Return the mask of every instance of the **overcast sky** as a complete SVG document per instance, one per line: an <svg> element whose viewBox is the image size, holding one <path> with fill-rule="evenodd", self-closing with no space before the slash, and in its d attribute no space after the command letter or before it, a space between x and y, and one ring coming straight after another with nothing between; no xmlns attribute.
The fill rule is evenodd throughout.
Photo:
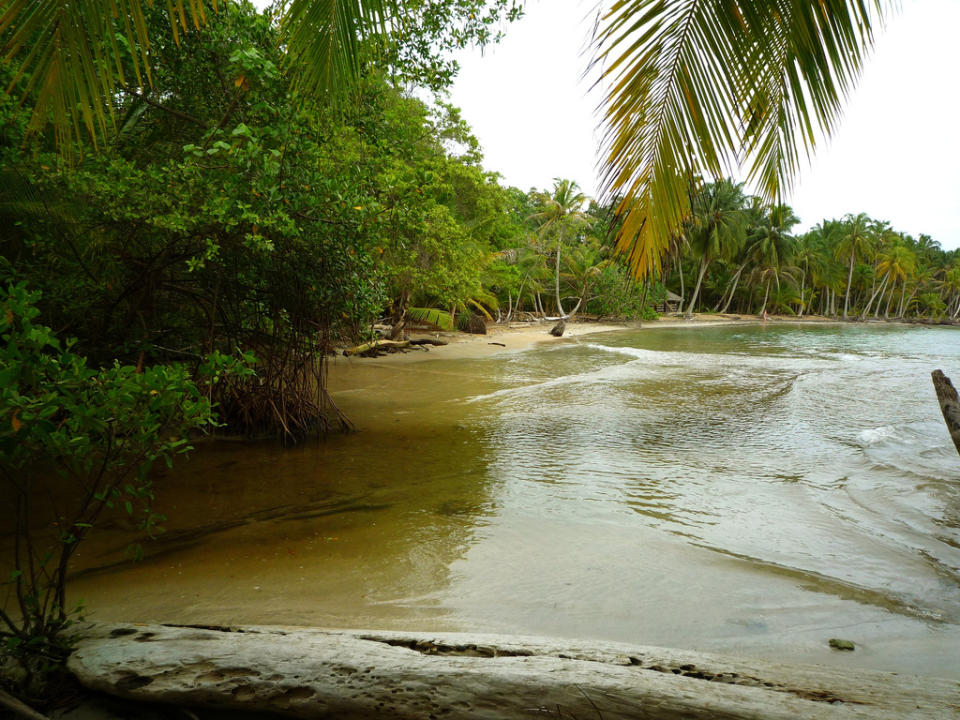
<svg viewBox="0 0 960 720"><path fill-rule="evenodd" d="M946 249L960 247L960 143L957 139L960 111L958 44L955 31L960 25L960 0L904 0L902 9L881 33L858 88L850 99L840 130L820 150L789 200L805 228L821 220L859 212L890 221L896 230L929 234ZM502 173L506 182L524 189L551 187L554 176L575 179L588 194L596 194L597 105L600 97L588 93L589 81L581 81L587 62L584 46L592 23L595 0L527 0L525 19L508 27L506 38L499 46L460 55L462 69L452 91L452 103L462 108L485 152L485 168Z"/></svg>

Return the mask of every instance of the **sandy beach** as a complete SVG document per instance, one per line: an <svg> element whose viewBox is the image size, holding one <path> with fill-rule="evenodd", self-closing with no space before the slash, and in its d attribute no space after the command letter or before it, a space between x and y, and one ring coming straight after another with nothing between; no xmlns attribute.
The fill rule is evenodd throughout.
<svg viewBox="0 0 960 720"><path fill-rule="evenodd" d="M691 318L673 315L665 315L651 321L636 321L624 322L577 319L568 323L563 337L553 337L549 332L555 323L550 321L538 322L517 322L489 325L485 336L458 332L411 331L410 339L432 338L448 342L446 346L431 346L427 349L416 348L403 352L396 352L373 358L335 356L330 363L333 381L332 386L336 390L336 380L343 368L387 363L391 364L416 362L440 358L457 359L475 358L528 349L536 344L564 342L586 335L626 330L730 326L737 325L759 325L763 322L759 317L729 314L696 314ZM844 322L835 319L818 316L800 318L789 316L770 316L767 323L771 325L790 323L811 323L823 324Z"/></svg>

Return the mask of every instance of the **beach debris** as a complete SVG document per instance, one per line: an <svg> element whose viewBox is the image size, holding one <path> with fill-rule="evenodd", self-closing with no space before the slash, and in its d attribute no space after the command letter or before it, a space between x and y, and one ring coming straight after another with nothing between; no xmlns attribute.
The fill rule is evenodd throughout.
<svg viewBox="0 0 960 720"><path fill-rule="evenodd" d="M565 321L562 317L550 331L550 334L555 337L560 337L564 334L565 330Z"/></svg>

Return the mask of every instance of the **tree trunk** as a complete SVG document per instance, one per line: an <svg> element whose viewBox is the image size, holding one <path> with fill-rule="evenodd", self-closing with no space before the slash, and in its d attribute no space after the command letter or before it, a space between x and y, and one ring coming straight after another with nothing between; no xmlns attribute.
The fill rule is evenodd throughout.
<svg viewBox="0 0 960 720"><path fill-rule="evenodd" d="M800 300L799 310L798 314L798 318L802 318L804 312L805 306L805 284L806 268L805 268L801 283Z"/></svg>
<svg viewBox="0 0 960 720"><path fill-rule="evenodd" d="M701 260L701 265L695 289L691 296L690 302L685 313L685 318L691 318L699 293L704 275L708 264L705 255Z"/></svg>
<svg viewBox="0 0 960 720"><path fill-rule="evenodd" d="M561 255L562 233L558 233L555 272L555 284L556 302L558 313L561 318L565 316L565 313L562 305L560 293L560 263Z"/></svg>
<svg viewBox="0 0 960 720"><path fill-rule="evenodd" d="M766 312L766 308L769 296L770 280L766 283L765 293L761 309L759 313L761 316Z"/></svg>
<svg viewBox="0 0 960 720"><path fill-rule="evenodd" d="M861 320L864 320L869 313L869 311L878 295L882 298L882 294L888 280L888 275L882 281L879 289L872 293L866 305L861 314ZM879 311L879 301L877 307Z"/></svg>
<svg viewBox="0 0 960 720"><path fill-rule="evenodd" d="M877 301L876 309L874 314L874 318L878 319L880 309L882 304L883 294L886 289L886 284L889 278L889 276L884 279L884 283L881 287L880 295Z"/></svg>
<svg viewBox="0 0 960 720"><path fill-rule="evenodd" d="M899 307L898 318L903 319L905 311L906 281L904 277L902 288L901 299Z"/></svg>
<svg viewBox="0 0 960 720"><path fill-rule="evenodd" d="M537 717L618 720L893 720L956 717L956 679L784 664L617 643L592 642L456 633L405 633L389 631L328 631L271 627L229 629L151 625L86 626L67 667L89 688L137 701L306 718L334 717L344 720L378 717L417 720L433 716L456 720L508 720Z"/></svg>
<svg viewBox="0 0 960 720"><path fill-rule="evenodd" d="M959 454L960 452L960 399L956 390L949 379L939 368L932 373L932 379L942 413L949 433Z"/></svg>
<svg viewBox="0 0 960 720"><path fill-rule="evenodd" d="M855 257L855 252L852 252L850 262L846 291L843 315L844 320L848 320L848 311L849 299L852 281L852 275L854 267Z"/></svg>
<svg viewBox="0 0 960 720"><path fill-rule="evenodd" d="M685 298L684 279L682 267L682 260L678 253L677 263L680 282L680 297L681 299L678 308L678 312L680 313L684 312L685 302Z"/></svg>
<svg viewBox="0 0 960 720"><path fill-rule="evenodd" d="M734 277L732 284L732 288L724 306L720 312L725 314L727 311L736 291L742 272L745 267L745 263L739 267Z"/></svg>
<svg viewBox="0 0 960 720"><path fill-rule="evenodd" d="M389 339L394 340L402 338L405 327L407 310L409 305L410 297L409 291L403 290L397 299L394 304L394 309L392 321L392 327Z"/></svg>

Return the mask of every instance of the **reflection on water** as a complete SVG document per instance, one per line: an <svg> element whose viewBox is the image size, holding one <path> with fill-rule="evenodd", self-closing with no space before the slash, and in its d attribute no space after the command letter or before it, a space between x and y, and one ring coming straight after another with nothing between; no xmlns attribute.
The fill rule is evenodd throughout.
<svg viewBox="0 0 960 720"><path fill-rule="evenodd" d="M773 326L622 331L479 360L335 367L336 398L363 431L285 453L271 447L208 447L157 485L171 527L144 565L107 568L127 538L120 530L104 532L78 564L75 588L95 611L137 619L407 627L511 632L605 639L940 674L960 672L960 462L943 426L929 376L931 369L960 370L960 332L947 328ZM857 641L858 652L840 656L825 647L830 636Z"/></svg>

